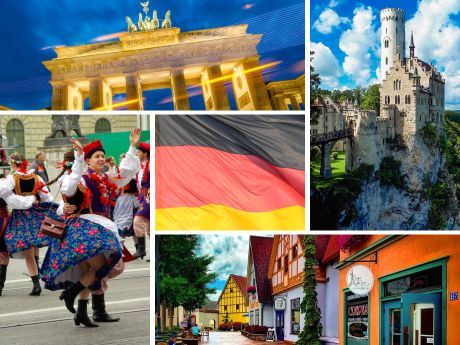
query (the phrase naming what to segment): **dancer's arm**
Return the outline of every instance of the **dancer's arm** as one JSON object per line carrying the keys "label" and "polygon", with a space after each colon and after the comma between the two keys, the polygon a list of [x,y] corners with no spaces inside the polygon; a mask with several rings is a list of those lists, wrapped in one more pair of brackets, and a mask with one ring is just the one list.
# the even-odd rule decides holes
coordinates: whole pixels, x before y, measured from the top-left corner
{"label": "dancer's arm", "polygon": [[124,159],[120,163],[119,169],[120,171],[120,178],[115,179],[111,179],[111,182],[116,184],[120,188],[121,188],[127,185],[131,179],[133,179],[137,173],[140,169],[140,161],[137,155],[137,151],[136,146],[140,139],[141,130],[137,128],[131,132],[130,137],[130,147]]}
{"label": "dancer's arm", "polygon": [[78,185],[82,179],[82,176],[85,165],[84,158],[83,148],[80,142],[75,139],[71,139],[71,141],[74,145],[75,150],[74,153],[75,158],[72,167],[70,175],[63,175],[60,180],[61,184],[61,191],[64,195],[69,196],[73,196],[77,189]]}

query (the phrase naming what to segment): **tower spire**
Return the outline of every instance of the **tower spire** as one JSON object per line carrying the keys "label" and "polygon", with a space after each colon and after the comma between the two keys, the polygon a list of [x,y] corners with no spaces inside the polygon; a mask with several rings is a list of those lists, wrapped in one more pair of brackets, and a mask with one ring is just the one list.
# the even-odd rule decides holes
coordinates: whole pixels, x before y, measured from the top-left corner
{"label": "tower spire", "polygon": [[411,40],[409,48],[410,48],[410,58],[414,58],[414,53],[415,47],[413,37],[413,31],[411,31]]}

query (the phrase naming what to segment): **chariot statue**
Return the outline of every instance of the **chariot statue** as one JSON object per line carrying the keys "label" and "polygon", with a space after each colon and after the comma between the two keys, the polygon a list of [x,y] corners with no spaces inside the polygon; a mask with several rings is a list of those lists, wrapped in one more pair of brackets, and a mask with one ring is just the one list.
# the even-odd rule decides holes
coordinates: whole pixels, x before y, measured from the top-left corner
{"label": "chariot statue", "polygon": [[126,20],[128,27],[128,32],[137,32],[138,30],[136,25],[134,24],[129,16],[126,16]]}
{"label": "chariot statue", "polygon": [[172,27],[172,23],[170,17],[171,13],[168,9],[165,15],[165,18],[162,23],[162,29],[166,28],[170,28]]}

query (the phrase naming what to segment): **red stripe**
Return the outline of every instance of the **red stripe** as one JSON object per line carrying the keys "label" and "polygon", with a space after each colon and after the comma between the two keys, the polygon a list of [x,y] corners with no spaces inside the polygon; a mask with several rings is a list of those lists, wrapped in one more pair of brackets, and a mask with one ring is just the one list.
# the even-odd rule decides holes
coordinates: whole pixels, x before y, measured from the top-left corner
{"label": "red stripe", "polygon": [[297,205],[304,206],[305,200],[305,172],[301,170],[277,167],[257,156],[234,154],[207,147],[187,146],[164,146],[156,148],[156,208],[191,207],[197,207],[209,204],[218,204],[246,211],[261,212]]}

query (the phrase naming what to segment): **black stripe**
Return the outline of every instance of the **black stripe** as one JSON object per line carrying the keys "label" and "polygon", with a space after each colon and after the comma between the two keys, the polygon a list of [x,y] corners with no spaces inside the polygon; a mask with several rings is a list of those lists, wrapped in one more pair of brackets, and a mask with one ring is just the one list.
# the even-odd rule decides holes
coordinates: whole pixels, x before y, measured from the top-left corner
{"label": "black stripe", "polygon": [[279,167],[284,167],[304,170],[305,164],[305,115],[156,115],[156,146],[200,146],[209,147],[232,153],[247,155],[256,155]]}

